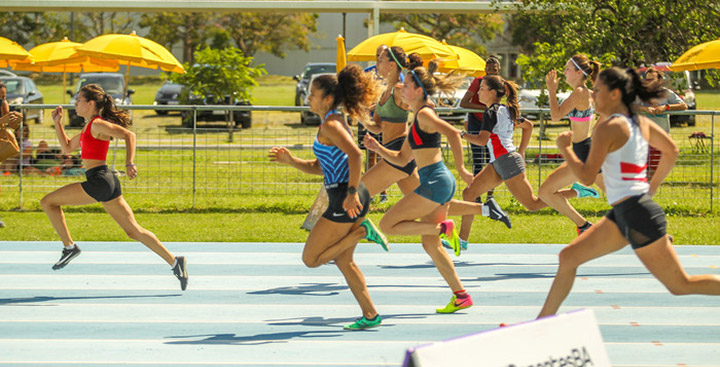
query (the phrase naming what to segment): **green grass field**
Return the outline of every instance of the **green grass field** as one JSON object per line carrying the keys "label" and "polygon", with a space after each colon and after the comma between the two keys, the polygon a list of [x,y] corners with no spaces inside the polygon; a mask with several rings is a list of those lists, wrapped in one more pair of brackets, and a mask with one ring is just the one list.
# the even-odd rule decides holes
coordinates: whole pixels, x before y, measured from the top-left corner
{"label": "green grass field", "polygon": [[[163,241],[280,241],[303,242],[308,234],[299,228],[314,198],[313,189],[303,195],[291,195],[262,184],[268,177],[255,177],[252,182],[260,182],[252,195],[237,194],[237,187],[229,184],[216,191],[205,190],[198,193],[194,208],[190,187],[176,187],[170,182],[155,179],[145,192],[126,194],[126,198],[137,213],[139,222],[156,233]],[[678,164],[657,198],[668,214],[669,230],[680,244],[720,244],[717,193],[713,213],[707,213],[708,189],[701,182],[707,182],[709,162],[700,156]],[[499,202],[513,217],[514,229],[508,230],[498,223],[478,217],[470,242],[566,243],[576,235],[570,220],[548,209],[535,213],[528,213],[501,188],[498,195]],[[16,178],[0,177],[3,190],[0,202],[0,215],[9,227],[0,230],[0,239],[25,240],[58,240],[39,206],[39,199],[57,185],[45,186],[44,177],[25,177],[24,183],[30,187],[23,192],[23,210],[16,210],[19,197]],[[282,131],[278,144],[290,145],[307,140],[318,128],[299,126],[299,113],[254,112],[252,129],[234,132],[234,143],[244,139],[266,143]],[[75,240],[127,241],[126,237],[97,204],[85,207],[68,209],[68,222]],[[158,116],[152,111],[135,111],[134,128],[138,136],[169,137],[176,141],[192,141],[192,134],[180,131],[179,115]],[[255,105],[293,105],[295,82],[290,77],[264,76],[253,93]],[[162,81],[156,78],[131,78],[131,88],[135,89],[134,104],[151,104]],[[697,126],[672,128],[682,149],[691,149],[690,141],[686,137],[694,131],[710,131],[712,121],[709,116],[699,116]],[[592,221],[596,221],[609,207],[602,199],[572,201],[577,208]],[[704,91],[697,94],[698,110],[720,110],[720,92]],[[61,103],[62,86],[57,83],[39,85],[48,104]],[[232,169],[221,168],[200,174],[199,181],[217,185],[213,180],[233,174]],[[227,131],[217,129],[204,132],[202,138],[220,145],[229,144]],[[44,126],[31,124],[32,132],[48,139],[54,138],[48,110]],[[391,203],[375,206],[370,216],[376,222],[393,201],[398,200],[396,188]],[[160,155],[162,151],[138,150],[138,160],[145,163]],[[294,172],[281,174],[283,182],[308,181],[308,176]],[[142,174],[152,178],[163,177],[160,166],[146,165]],[[243,161],[265,161],[265,152],[254,152],[252,157],[232,157],[227,159]],[[530,164],[527,175],[535,187],[538,180],[537,166]],[[184,164],[193,158],[186,153],[172,155],[176,165]],[[547,134],[552,138],[568,127],[556,125],[548,128]],[[392,242],[419,242],[417,237],[393,238]],[[80,178],[66,178],[61,182],[78,182]],[[543,169],[542,177],[549,173],[552,167]],[[720,163],[715,159],[716,173]],[[543,145],[555,145],[551,140]]]}

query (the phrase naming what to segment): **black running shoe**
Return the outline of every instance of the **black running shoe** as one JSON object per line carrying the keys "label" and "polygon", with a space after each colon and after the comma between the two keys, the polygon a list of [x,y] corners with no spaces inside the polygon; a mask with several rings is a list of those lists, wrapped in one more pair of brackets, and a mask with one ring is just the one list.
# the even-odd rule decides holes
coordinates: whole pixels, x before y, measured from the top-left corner
{"label": "black running shoe", "polygon": [[53,270],[58,270],[64,268],[70,261],[76,257],[81,253],[81,249],[76,245],[71,249],[64,248],[61,257],[52,267]]}
{"label": "black running shoe", "polygon": [[507,214],[503,211],[495,200],[496,199],[492,198],[487,199],[483,205],[488,207],[489,211],[489,218],[495,220],[503,222],[508,228],[512,228],[511,222]]}
{"label": "black running shoe", "polygon": [[184,256],[178,256],[174,259],[176,259],[176,265],[172,269],[175,276],[180,280],[181,290],[185,290],[187,285],[188,279],[186,268],[186,261]]}

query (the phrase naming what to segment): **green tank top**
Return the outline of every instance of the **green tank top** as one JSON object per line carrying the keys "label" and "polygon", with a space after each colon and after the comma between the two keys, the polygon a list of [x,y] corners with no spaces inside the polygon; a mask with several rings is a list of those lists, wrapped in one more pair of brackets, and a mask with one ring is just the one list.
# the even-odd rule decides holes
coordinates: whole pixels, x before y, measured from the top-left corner
{"label": "green tank top", "polygon": [[381,121],[385,121],[393,123],[407,123],[409,112],[397,106],[394,100],[394,86],[389,97],[385,104],[382,104],[378,102],[375,113],[379,115]]}

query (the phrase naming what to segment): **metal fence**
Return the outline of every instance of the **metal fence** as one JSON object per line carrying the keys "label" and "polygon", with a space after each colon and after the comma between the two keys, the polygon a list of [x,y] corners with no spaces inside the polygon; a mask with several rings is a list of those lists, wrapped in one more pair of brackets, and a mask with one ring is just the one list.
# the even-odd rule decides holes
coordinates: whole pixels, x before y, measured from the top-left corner
{"label": "metal fence", "polygon": [[[174,196],[173,207],[212,207],[223,200],[241,195],[296,195],[315,196],[323,178],[302,173],[292,168],[270,162],[266,155],[272,146],[287,146],[297,157],[312,158],[311,147],[316,133],[315,129],[291,128],[274,129],[262,128],[238,129],[231,125],[208,128],[199,126],[194,118],[193,127],[169,126],[144,127],[138,123],[134,128],[137,135],[137,152],[135,160],[139,170],[138,179],[130,180],[124,176],[125,156],[124,142],[113,142],[108,157],[108,164],[118,169],[125,194],[145,198]],[[673,114],[695,115],[699,124],[691,128],[673,128],[670,133],[680,148],[680,155],[676,165],[656,197],[663,206],[694,213],[717,212],[718,162],[716,158],[718,148],[714,138],[715,120],[720,111],[682,111]],[[0,210],[19,208],[38,208],[39,198],[62,185],[83,180],[80,169],[57,169],[61,161],[46,160],[34,162],[35,168],[16,171],[2,169],[0,180],[1,191]],[[543,117],[549,116],[549,110],[523,111],[541,116],[526,155],[528,177],[536,192],[545,177],[561,163],[553,138],[568,127],[549,127]],[[167,106],[137,105],[127,107],[133,110],[184,110],[193,112],[193,117],[200,111],[238,110],[287,112],[289,119],[299,119],[298,113],[307,107],[243,106]],[[51,149],[59,148],[52,124],[35,124],[28,122],[29,140],[35,150],[41,141],[45,141]],[[501,186],[495,196],[512,200],[510,194]],[[54,108],[55,105],[27,105],[23,108]],[[389,189],[388,195],[400,195],[399,189]],[[541,131],[549,140],[540,139]],[[440,113],[448,108],[437,108]],[[467,148],[466,156],[469,163],[469,152]],[[79,132],[70,130],[67,135]],[[455,109],[457,113],[468,111]]]}

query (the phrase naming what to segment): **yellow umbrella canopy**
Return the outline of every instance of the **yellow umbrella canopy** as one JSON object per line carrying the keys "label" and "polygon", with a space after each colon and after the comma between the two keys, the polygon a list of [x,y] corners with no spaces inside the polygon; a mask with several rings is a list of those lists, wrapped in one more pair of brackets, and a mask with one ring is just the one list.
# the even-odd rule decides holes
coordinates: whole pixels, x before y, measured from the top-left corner
{"label": "yellow umbrella canopy", "polygon": [[337,72],[341,71],[346,65],[347,61],[345,45],[345,40],[342,35],[338,35],[336,39],[337,43],[336,68]]}
{"label": "yellow umbrella canopy", "polygon": [[65,38],[63,40],[39,45],[30,50],[30,54],[34,57],[34,62],[19,62],[13,65],[13,69],[17,70],[41,72],[99,72],[104,71],[113,72],[119,70],[119,63],[115,60],[102,59],[78,55],[76,49],[81,43],[72,42]]}
{"label": "yellow umbrella canopy", "polygon": [[117,34],[108,34],[99,36],[78,47],[77,51],[80,56],[94,57],[102,59],[109,59],[119,61],[121,65],[135,66],[153,69],[159,68],[165,71],[181,73],[185,72],[184,68],[174,56],[164,47],[151,40],[137,36],[134,31],[131,35]]}
{"label": "yellow umbrella canopy", "polygon": [[407,32],[403,29],[395,32],[380,34],[369,38],[363,41],[348,52],[347,57],[348,61],[375,61],[376,57],[375,53],[378,46],[384,44],[390,47],[394,46],[398,46],[403,48],[406,54],[417,53],[425,60],[430,60],[440,58],[455,58],[456,54],[446,45],[428,36]]}
{"label": "yellow umbrella canopy", "polygon": [[448,72],[455,70],[465,75],[477,77],[486,75],[485,70],[486,63],[482,58],[470,50],[456,46],[448,45],[457,55],[456,59],[447,60],[441,61],[438,70],[441,72]]}
{"label": "yellow umbrella canopy", "polygon": [[10,63],[22,61],[33,62],[33,56],[21,46],[15,42],[9,39],[0,36],[0,67],[8,67]]}
{"label": "yellow umbrella canopy", "polygon": [[674,71],[696,70],[716,68],[720,69],[720,39],[708,42],[697,45],[687,51],[670,66],[670,69]]}

